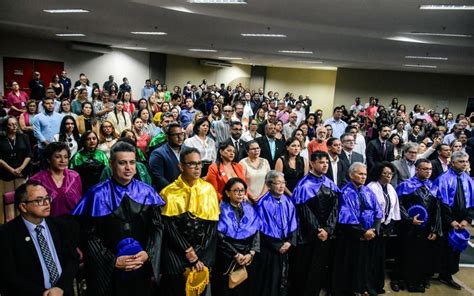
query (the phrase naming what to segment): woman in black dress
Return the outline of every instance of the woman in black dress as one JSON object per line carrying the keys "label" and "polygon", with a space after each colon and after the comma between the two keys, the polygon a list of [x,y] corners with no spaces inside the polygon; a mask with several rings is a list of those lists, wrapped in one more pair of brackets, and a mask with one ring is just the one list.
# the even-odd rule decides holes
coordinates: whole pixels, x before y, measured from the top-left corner
{"label": "woman in black dress", "polygon": [[300,156],[301,144],[299,140],[295,137],[291,137],[285,142],[286,150],[285,154],[278,159],[275,166],[275,170],[284,173],[286,183],[285,194],[291,196],[294,189],[297,183],[302,177],[308,173],[309,168],[307,160]]}
{"label": "woman in black dress", "polygon": [[[239,178],[230,178],[226,184],[223,191],[223,199],[220,205],[220,213],[217,232],[218,236],[218,241],[216,257],[216,262],[212,277],[212,294],[221,296],[234,295],[248,296],[252,293],[255,283],[254,264],[251,264],[256,253],[260,251],[260,236],[259,232],[260,224],[260,219],[250,203],[244,201],[247,186],[243,180]],[[248,274],[248,278],[241,284],[231,289],[228,285],[229,277],[228,273],[233,267],[237,269],[244,265]]]}

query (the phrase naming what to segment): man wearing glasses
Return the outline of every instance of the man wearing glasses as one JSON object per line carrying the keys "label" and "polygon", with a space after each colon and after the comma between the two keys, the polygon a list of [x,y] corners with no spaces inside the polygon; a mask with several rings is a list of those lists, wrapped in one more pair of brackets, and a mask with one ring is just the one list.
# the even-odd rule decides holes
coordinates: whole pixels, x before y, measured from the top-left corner
{"label": "man wearing glasses", "polygon": [[439,280],[443,283],[455,289],[460,290],[461,286],[453,280],[452,275],[459,271],[459,267],[460,251],[456,251],[448,245],[448,233],[453,230],[471,229],[469,226],[473,220],[474,200],[474,182],[467,173],[469,162],[469,157],[467,153],[460,151],[452,153],[451,160],[451,166],[446,173],[443,174],[435,180],[434,185],[437,190],[437,196],[441,201],[441,209],[443,220],[443,229],[444,237],[442,238],[443,246],[441,257],[441,268],[439,276]]}
{"label": "man wearing glasses", "polygon": [[180,161],[179,166],[181,173],[177,180],[165,187],[160,193],[166,203],[162,210],[165,237],[162,256],[162,295],[178,296],[185,295],[186,278],[182,275],[187,268],[194,268],[198,271],[204,271],[214,265],[217,240],[217,224],[220,212],[217,194],[213,186],[200,178],[202,166],[200,152],[196,148],[184,147],[179,156]]}
{"label": "man wearing glasses", "polygon": [[46,295],[50,296],[63,295],[73,295],[73,289],[72,285],[74,277],[79,268],[79,260],[74,243],[78,239],[73,235],[77,233],[72,226],[59,218],[50,217],[50,205],[51,199],[47,194],[46,189],[39,183],[35,181],[29,181],[16,189],[15,194],[15,204],[21,215],[0,228],[0,289],[0,294],[5,296],[14,295]]}
{"label": "man wearing glasses", "polygon": [[160,191],[168,185],[177,179],[180,173],[178,163],[179,165],[179,155],[184,141],[185,135],[183,129],[179,123],[174,122],[169,124],[166,132],[167,138],[167,143],[152,152],[150,156],[149,165],[153,183],[157,191]]}
{"label": "man wearing glasses", "polygon": [[416,172],[416,168],[415,163],[417,157],[418,147],[418,143],[408,142],[403,148],[403,153],[404,157],[402,159],[393,161],[392,164],[396,167],[396,172],[393,177],[391,184],[395,188],[401,183],[406,180],[414,176]]}
{"label": "man wearing glasses", "polygon": [[217,146],[221,143],[228,139],[230,136],[230,125],[233,113],[233,107],[231,106],[224,106],[223,109],[224,116],[222,120],[218,121],[214,124],[213,125],[212,131],[214,136],[215,136]]}

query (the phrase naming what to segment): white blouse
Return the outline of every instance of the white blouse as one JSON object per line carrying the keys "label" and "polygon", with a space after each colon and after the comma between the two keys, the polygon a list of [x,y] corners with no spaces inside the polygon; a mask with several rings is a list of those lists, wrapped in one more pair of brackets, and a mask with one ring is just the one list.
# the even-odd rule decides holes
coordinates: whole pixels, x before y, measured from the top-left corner
{"label": "white blouse", "polygon": [[381,223],[388,224],[393,220],[397,221],[401,219],[398,196],[395,190],[391,184],[387,184],[387,190],[390,200],[391,207],[390,208],[389,213],[387,217],[385,217],[385,210],[386,203],[383,191],[382,186],[378,181],[374,181],[366,185],[375,193],[378,202],[384,214],[384,216]]}
{"label": "white blouse", "polygon": [[209,137],[207,137],[204,141],[200,139],[197,135],[194,136],[185,140],[183,145],[187,147],[196,148],[200,151],[202,161],[209,161],[212,163],[216,161],[217,153],[215,141]]}

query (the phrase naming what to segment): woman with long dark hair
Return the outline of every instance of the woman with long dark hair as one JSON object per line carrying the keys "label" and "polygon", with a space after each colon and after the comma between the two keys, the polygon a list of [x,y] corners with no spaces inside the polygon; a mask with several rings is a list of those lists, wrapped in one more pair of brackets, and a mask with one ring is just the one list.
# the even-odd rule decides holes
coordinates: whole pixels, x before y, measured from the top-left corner
{"label": "woman with long dark hair", "polygon": [[210,165],[208,170],[208,174],[206,180],[213,185],[216,190],[220,201],[222,198],[222,191],[225,185],[230,178],[238,177],[246,181],[242,166],[238,163],[234,161],[235,157],[235,148],[231,142],[225,142],[220,144],[217,155],[216,162]]}
{"label": "woman with long dark hair", "polygon": [[[213,270],[211,286],[213,295],[228,296],[226,295],[241,296],[247,296],[252,293],[255,286],[255,279],[253,259],[256,253],[260,252],[260,236],[259,232],[260,224],[260,220],[252,205],[245,201],[245,194],[247,190],[247,185],[241,178],[231,178],[226,184],[222,193],[223,199],[220,205],[221,212],[219,218],[217,229],[218,242],[216,256],[216,263]],[[240,268],[246,268],[248,278],[242,283],[232,289],[228,287],[230,269],[236,270]]]}
{"label": "woman with long dark hair", "polygon": [[70,156],[74,155],[81,147],[79,147],[80,139],[80,134],[77,126],[76,121],[73,116],[69,115],[65,115],[61,122],[60,129],[59,133],[54,136],[53,138],[55,142],[65,142],[68,147]]}
{"label": "woman with long dark hair", "polygon": [[292,137],[287,140],[285,144],[286,148],[285,154],[279,158],[276,162],[275,166],[275,170],[281,172],[285,175],[286,184],[285,189],[285,195],[291,196],[294,189],[298,181],[305,175],[306,175],[309,169],[308,161],[301,156],[300,157],[301,146],[301,142],[296,138]]}
{"label": "woman with long dark hair", "polygon": [[115,102],[115,106],[114,111],[109,113],[107,117],[108,121],[112,122],[117,133],[121,133],[123,130],[127,129],[131,129],[132,124],[130,116],[127,112],[124,111],[124,105],[123,101],[119,101],[121,100]]}
{"label": "woman with long dark hair", "polygon": [[98,145],[98,135],[93,131],[88,130],[82,135],[80,141],[81,150],[74,154],[70,162],[70,168],[74,170],[80,174],[82,183],[82,192],[86,192],[93,186],[99,182],[102,171],[109,163],[107,156],[103,151],[97,149]]}

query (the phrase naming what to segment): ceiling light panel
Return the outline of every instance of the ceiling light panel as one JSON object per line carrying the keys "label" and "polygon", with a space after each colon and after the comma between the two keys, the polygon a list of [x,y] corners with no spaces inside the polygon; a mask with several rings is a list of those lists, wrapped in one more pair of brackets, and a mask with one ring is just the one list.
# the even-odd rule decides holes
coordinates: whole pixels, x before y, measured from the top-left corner
{"label": "ceiling light panel", "polygon": [[443,33],[439,33],[421,32],[409,32],[411,33],[406,33],[406,34],[418,36],[432,36],[451,37],[457,37],[466,38],[470,38],[473,36],[469,34],[459,34]]}
{"label": "ceiling light panel", "polygon": [[231,60],[242,60],[242,58],[240,57],[218,57],[218,59]]}
{"label": "ceiling light panel", "polygon": [[321,64],[324,62],[320,61],[307,61],[301,60],[303,61],[295,61],[298,63],[315,64]]}
{"label": "ceiling light panel", "polygon": [[59,14],[64,13],[87,13],[91,12],[89,10],[81,9],[44,9],[43,12],[51,13],[55,13]]}
{"label": "ceiling light panel", "polygon": [[211,49],[202,49],[195,48],[191,49],[187,49],[190,51],[195,52],[217,52],[217,50]]}
{"label": "ceiling light panel", "polygon": [[405,64],[402,66],[409,67],[424,68],[430,68],[435,69],[438,67],[434,65],[430,65],[414,64]]}
{"label": "ceiling light panel", "polygon": [[474,10],[474,6],[472,5],[452,5],[449,4],[445,5],[422,5],[418,8],[421,10]]}
{"label": "ceiling light panel", "polygon": [[141,47],[137,47],[121,46],[114,46],[114,48],[122,49],[133,50],[146,50],[149,48]]}
{"label": "ceiling light panel", "polygon": [[59,33],[55,34],[56,36],[61,37],[84,37],[85,35],[86,34],[78,33]]}
{"label": "ceiling light panel", "polygon": [[273,34],[255,33],[242,33],[241,36],[246,37],[261,37],[278,38],[286,38],[287,36],[283,34]]}
{"label": "ceiling light panel", "polygon": [[138,35],[167,35],[167,33],[165,32],[131,32],[131,34]]}
{"label": "ceiling light panel", "polygon": [[247,4],[247,1],[245,0],[188,0],[189,3],[200,4]]}
{"label": "ceiling light panel", "polygon": [[277,52],[281,53],[298,54],[313,54],[313,52],[311,51],[307,51],[291,50],[280,50]]}
{"label": "ceiling light panel", "polygon": [[413,38],[406,37],[400,36],[395,36],[397,37],[392,37],[386,38],[386,39],[394,41],[408,42],[415,43],[431,43],[429,42]]}
{"label": "ceiling light panel", "polygon": [[406,59],[417,59],[434,60],[441,60],[445,61],[449,59],[446,57],[423,56],[405,56]]}

